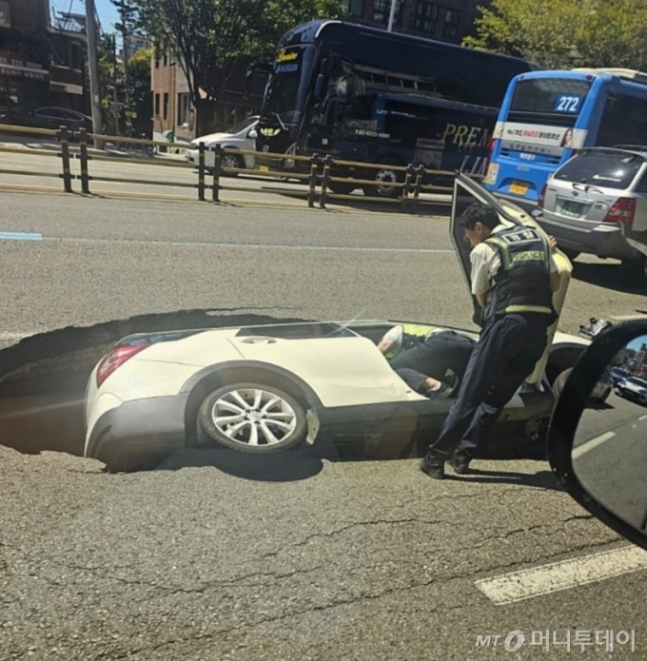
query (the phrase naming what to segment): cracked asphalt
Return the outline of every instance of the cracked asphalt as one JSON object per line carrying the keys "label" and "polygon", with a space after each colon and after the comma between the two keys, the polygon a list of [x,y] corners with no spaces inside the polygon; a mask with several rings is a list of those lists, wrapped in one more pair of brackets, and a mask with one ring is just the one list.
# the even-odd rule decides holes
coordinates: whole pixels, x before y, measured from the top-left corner
{"label": "cracked asphalt", "polygon": [[[477,636],[547,630],[636,630],[638,652],[618,646],[608,659],[644,659],[647,646],[642,605],[647,583],[645,571],[632,573],[502,606],[493,604],[474,584],[480,579],[628,545],[588,514],[559,489],[546,463],[534,461],[478,461],[472,476],[435,483],[419,471],[415,460],[342,462],[330,447],[317,450],[264,479],[249,479],[218,470],[207,452],[191,451],[171,458],[156,471],[127,475],[105,475],[101,463],[51,451],[32,457],[0,445],[0,659],[250,661],[360,661],[601,658],[603,650],[580,651],[527,645],[518,653],[476,647]],[[420,250],[450,250],[446,220],[382,214],[252,210],[4,194],[0,231],[40,232],[45,240],[0,242],[5,295],[0,301],[2,332],[10,335],[179,309],[236,307],[271,314],[333,319],[360,317],[408,318],[471,327],[462,278],[450,254]],[[631,314],[645,299],[611,266],[583,258],[576,271],[562,328],[573,331],[590,316]]]}

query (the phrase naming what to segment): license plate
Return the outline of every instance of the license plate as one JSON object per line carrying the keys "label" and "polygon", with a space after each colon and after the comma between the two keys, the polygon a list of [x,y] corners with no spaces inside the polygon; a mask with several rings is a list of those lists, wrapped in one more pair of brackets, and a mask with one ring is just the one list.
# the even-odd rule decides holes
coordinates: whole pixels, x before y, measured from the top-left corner
{"label": "license plate", "polygon": [[265,165],[259,165],[259,168],[257,168],[261,171],[268,172],[269,170],[269,166]]}
{"label": "license plate", "polygon": [[509,192],[521,196],[525,196],[528,190],[529,186],[526,182],[513,181],[509,188]]}
{"label": "license plate", "polygon": [[580,217],[582,214],[582,210],[583,206],[581,203],[569,201],[563,201],[561,211],[563,215],[571,217]]}

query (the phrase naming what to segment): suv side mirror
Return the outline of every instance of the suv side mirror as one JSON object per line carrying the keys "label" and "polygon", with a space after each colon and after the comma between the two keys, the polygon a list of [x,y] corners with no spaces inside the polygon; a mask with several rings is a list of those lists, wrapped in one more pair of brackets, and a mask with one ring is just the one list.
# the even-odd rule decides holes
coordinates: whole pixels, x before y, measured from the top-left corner
{"label": "suv side mirror", "polygon": [[[564,386],[553,413],[548,434],[548,456],[553,471],[564,488],[578,503],[610,528],[639,546],[647,548],[647,462],[647,319],[635,319],[612,326],[596,335],[591,344],[577,362]],[[597,396],[601,391],[605,394],[601,399]],[[627,376],[617,377],[618,372]]]}
{"label": "suv side mirror", "polygon": [[316,101],[322,101],[325,97],[328,80],[328,76],[323,74],[319,74],[316,79],[315,84],[314,90],[313,94]]}

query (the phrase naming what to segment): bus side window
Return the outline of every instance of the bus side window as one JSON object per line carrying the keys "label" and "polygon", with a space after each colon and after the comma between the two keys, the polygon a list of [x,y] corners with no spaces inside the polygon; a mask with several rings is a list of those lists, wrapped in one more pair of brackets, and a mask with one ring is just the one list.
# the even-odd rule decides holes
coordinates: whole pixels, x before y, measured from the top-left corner
{"label": "bus side window", "polygon": [[596,143],[599,146],[613,146],[621,144],[647,145],[647,100],[621,95],[609,95],[606,101],[601,120]]}

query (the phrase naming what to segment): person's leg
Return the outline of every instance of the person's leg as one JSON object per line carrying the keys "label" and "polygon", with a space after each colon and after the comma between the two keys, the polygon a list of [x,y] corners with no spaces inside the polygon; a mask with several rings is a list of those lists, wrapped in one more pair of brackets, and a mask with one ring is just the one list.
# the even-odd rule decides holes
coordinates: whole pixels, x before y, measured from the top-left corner
{"label": "person's leg", "polygon": [[516,339],[510,336],[509,354],[510,358],[505,369],[475,412],[472,421],[463,435],[455,450],[455,456],[459,460],[454,464],[466,468],[476,449],[486,441],[491,430],[506,405],[512,398],[523,382],[533,370],[545,350],[547,339],[547,327],[542,325],[542,319],[519,322],[517,329]]}
{"label": "person's leg", "polygon": [[454,451],[473,421],[475,414],[493,388],[505,373],[509,363],[519,352],[525,341],[526,328],[519,323],[524,319],[514,316],[507,316],[486,326],[470,357],[456,401],[452,407],[440,431],[438,438],[430,444],[427,455],[420,466],[433,477],[442,478],[444,474],[444,463]]}

